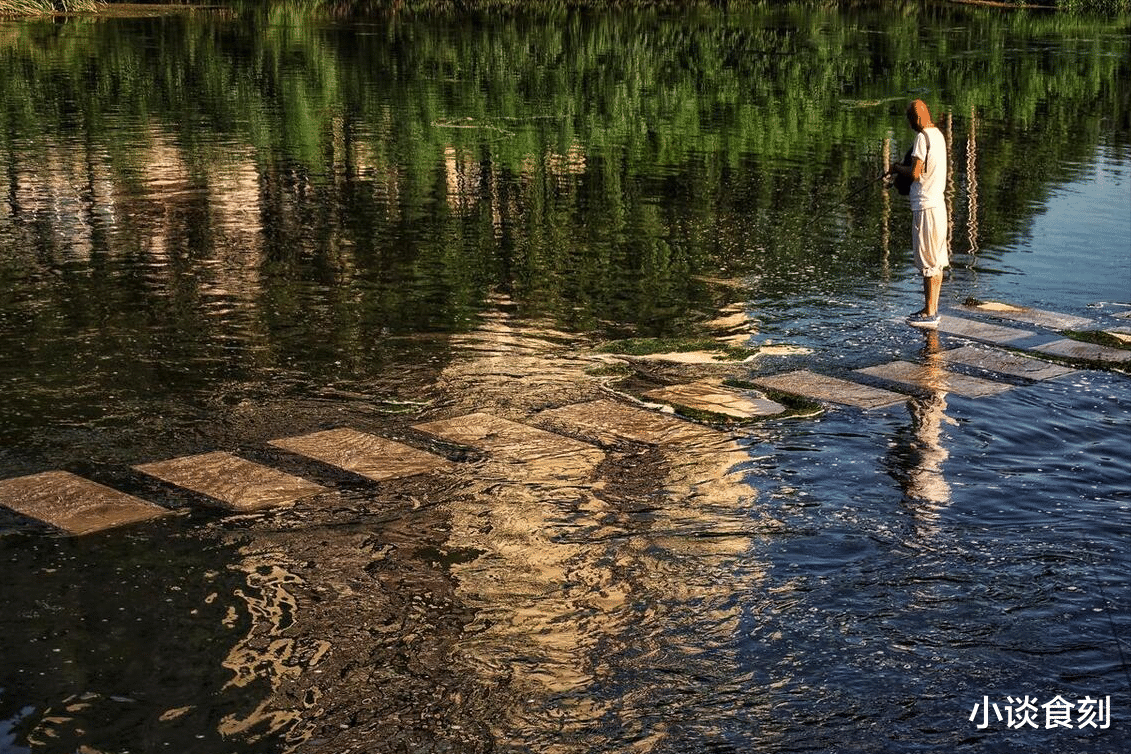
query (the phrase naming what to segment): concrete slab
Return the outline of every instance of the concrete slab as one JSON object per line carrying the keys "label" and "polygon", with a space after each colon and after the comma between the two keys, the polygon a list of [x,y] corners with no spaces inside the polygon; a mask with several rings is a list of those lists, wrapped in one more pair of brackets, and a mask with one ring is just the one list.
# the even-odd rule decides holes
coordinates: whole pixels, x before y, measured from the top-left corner
{"label": "concrete slab", "polygon": [[294,437],[272,440],[270,445],[343,469],[375,481],[380,481],[423,474],[450,466],[451,462],[441,456],[381,437],[347,428],[339,428]]}
{"label": "concrete slab", "polygon": [[1020,322],[1027,323],[1054,330],[1073,330],[1089,328],[1094,325],[1094,321],[1084,317],[1035,309],[1030,309],[1023,312],[1005,314],[1005,318]]}
{"label": "concrete slab", "polygon": [[903,361],[896,361],[887,364],[856,370],[859,373],[868,375],[926,390],[950,393],[971,397],[982,397],[1008,391],[1012,385],[950,372],[937,366],[926,366]]}
{"label": "concrete slab", "polygon": [[738,309],[725,314],[720,311],[721,316],[709,321],[705,322],[704,325],[714,331],[732,331],[736,329],[747,329],[752,323],[745,310],[745,305]]}
{"label": "concrete slab", "polygon": [[706,436],[715,439],[725,436],[721,432],[668,415],[613,400],[601,399],[545,411],[538,415],[538,422],[588,438],[600,444],[610,445],[622,439],[653,445],[673,446],[702,441]]}
{"label": "concrete slab", "polygon": [[1118,328],[1116,329],[1110,329],[1102,331],[1108,335],[1115,338],[1123,343],[1131,344],[1131,330],[1124,328]]}
{"label": "concrete slab", "polygon": [[1031,324],[1050,329],[1057,330],[1080,329],[1093,324],[1092,320],[1072,315],[1004,304],[998,304],[994,302],[989,302],[976,306],[963,308],[969,311],[974,311],[988,314],[993,317]]}
{"label": "concrete slab", "polygon": [[314,483],[224,452],[214,452],[201,455],[184,457],[136,466],[136,470],[172,484],[205,495],[233,511],[251,511],[291,504],[300,499],[321,493],[326,489]]}
{"label": "concrete slab", "polygon": [[1041,352],[1070,358],[1102,362],[1123,363],[1131,361],[1131,350],[1108,347],[1069,339],[1063,339],[1039,346],[1034,349]]}
{"label": "concrete slab", "polygon": [[81,535],[151,519],[172,512],[167,509],[78,476],[64,471],[52,471],[43,473],[0,481],[0,504],[26,517],[40,521],[72,535]]}
{"label": "concrete slab", "polygon": [[1007,343],[1033,336],[1033,332],[1010,328],[948,315],[943,315],[937,330],[948,334],[995,343]]}
{"label": "concrete slab", "polygon": [[633,356],[631,358],[644,361],[657,361],[705,366],[710,365],[732,365],[753,360],[755,356],[753,353],[738,359],[728,358],[724,353],[716,351],[687,351],[685,352],[671,352],[639,355]]}
{"label": "concrete slab", "polygon": [[477,413],[449,419],[425,423],[413,426],[417,430],[451,442],[476,448],[503,458],[526,462],[573,456],[597,459],[603,456],[603,452],[592,445],[551,432],[501,418],[485,413]]}
{"label": "concrete slab", "polygon": [[1077,370],[1038,359],[987,347],[965,346],[960,348],[943,351],[939,355],[947,361],[975,367],[1002,374],[1034,380],[1046,380],[1070,374]]}
{"label": "concrete slab", "polygon": [[818,374],[805,370],[801,370],[777,375],[755,377],[751,381],[762,387],[818,400],[831,402],[868,409],[888,406],[907,400],[906,395]]}
{"label": "concrete slab", "polygon": [[780,404],[768,399],[754,391],[733,389],[714,382],[701,381],[669,386],[650,391],[643,395],[647,398],[665,403],[741,419],[747,419],[784,413],[788,409]]}

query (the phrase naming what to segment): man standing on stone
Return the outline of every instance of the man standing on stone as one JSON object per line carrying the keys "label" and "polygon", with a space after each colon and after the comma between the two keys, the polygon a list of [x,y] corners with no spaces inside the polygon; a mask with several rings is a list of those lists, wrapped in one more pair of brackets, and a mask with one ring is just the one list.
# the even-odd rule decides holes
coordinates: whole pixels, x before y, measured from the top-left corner
{"label": "man standing on stone", "polygon": [[922,276],[925,303],[923,309],[909,316],[907,322],[914,327],[936,328],[939,323],[938,305],[943,272],[949,263],[948,220],[944,194],[947,174],[947,159],[945,138],[933,123],[926,104],[919,99],[909,105],[906,114],[910,127],[917,132],[912,151],[911,165],[892,164],[888,174],[899,174],[911,180],[910,201],[913,214],[912,233],[915,262]]}

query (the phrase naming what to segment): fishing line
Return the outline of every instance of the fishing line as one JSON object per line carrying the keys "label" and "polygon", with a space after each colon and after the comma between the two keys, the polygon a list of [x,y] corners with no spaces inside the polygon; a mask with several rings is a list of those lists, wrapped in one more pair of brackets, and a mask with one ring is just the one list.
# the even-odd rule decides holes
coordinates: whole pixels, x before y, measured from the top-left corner
{"label": "fishing line", "polygon": [[824,218],[834,210],[846,204],[860,194],[888,176],[886,172],[870,180],[835,203],[827,207],[808,221],[811,223]]}
{"label": "fishing line", "polygon": [[1085,547],[1084,552],[1090,565],[1103,602],[1104,610],[1117,648],[1123,671],[1127,678],[1129,690],[1131,687],[1131,668],[1124,653],[1122,640],[1118,636],[1117,629],[1111,611],[1108,598],[1104,589],[1102,581],[1091,552]]}

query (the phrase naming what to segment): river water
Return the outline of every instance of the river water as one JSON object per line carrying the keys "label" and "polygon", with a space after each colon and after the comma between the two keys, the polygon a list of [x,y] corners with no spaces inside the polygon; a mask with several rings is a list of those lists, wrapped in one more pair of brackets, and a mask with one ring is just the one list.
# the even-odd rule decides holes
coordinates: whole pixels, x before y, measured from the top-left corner
{"label": "river water", "polygon": [[[0,205],[0,480],[62,468],[175,510],[181,515],[80,537],[64,536],[0,511],[0,752],[1124,752],[1131,728],[1131,383],[1124,372],[1091,368],[980,399],[933,392],[884,409],[829,408],[815,416],[689,429],[658,445],[598,437],[595,452],[525,464],[441,442],[413,427],[478,412],[548,428],[554,412],[652,384],[715,376],[744,379],[801,368],[832,375],[899,359],[929,362],[938,343],[901,323],[921,302],[910,260],[908,205],[874,180],[911,142],[902,112],[910,98],[924,98],[948,136],[953,257],[941,304],[951,310],[972,297],[1076,315],[1113,329],[1131,309],[1131,221],[1128,23],[939,6],[841,13],[792,5],[719,12],[340,18],[283,6],[260,11],[145,9],[108,18],[0,23],[4,200]],[[279,511],[229,515],[134,470],[135,465],[221,449],[315,480],[329,492]],[[274,449],[269,440],[345,426],[432,450],[454,461],[445,472],[377,484]],[[717,336],[720,318],[764,354],[737,367],[635,365],[630,379],[594,347],[612,338]],[[1046,727],[1056,698],[1073,705],[1068,725]]]}

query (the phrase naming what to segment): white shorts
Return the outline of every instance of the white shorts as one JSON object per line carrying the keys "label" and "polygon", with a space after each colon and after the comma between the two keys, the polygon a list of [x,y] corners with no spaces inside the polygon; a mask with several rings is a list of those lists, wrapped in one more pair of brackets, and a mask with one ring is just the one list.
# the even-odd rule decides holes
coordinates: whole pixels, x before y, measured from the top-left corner
{"label": "white shorts", "polygon": [[949,264],[948,231],[948,220],[945,206],[942,206],[913,212],[913,223],[912,230],[915,264],[925,278],[940,275]]}

